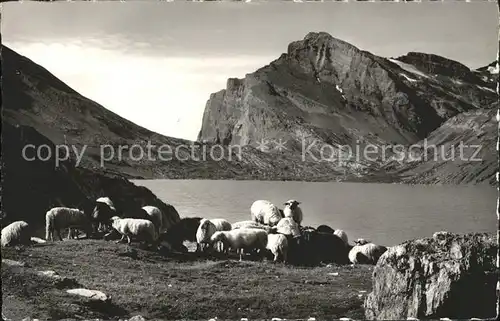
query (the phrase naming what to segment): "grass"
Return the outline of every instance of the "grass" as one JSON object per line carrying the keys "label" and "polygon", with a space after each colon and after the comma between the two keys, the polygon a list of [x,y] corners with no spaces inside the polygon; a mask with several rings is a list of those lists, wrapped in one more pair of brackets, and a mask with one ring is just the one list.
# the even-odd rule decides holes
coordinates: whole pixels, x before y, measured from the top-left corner
{"label": "grass", "polygon": [[[148,319],[207,319],[215,317],[219,319],[239,319],[244,317],[254,319],[277,317],[291,319],[315,317],[328,319],[344,317],[364,319],[363,303],[364,297],[359,297],[359,290],[371,291],[372,266],[326,266],[309,268],[288,266],[268,261],[240,261],[229,259],[201,258],[188,255],[165,256],[132,246],[99,240],[65,240],[61,242],[43,244],[19,249],[9,248],[2,251],[2,257],[27,263],[25,267],[8,267],[2,263],[2,282],[3,314],[10,319],[21,319],[29,316],[41,319],[90,318],[117,319],[139,314]],[[65,289],[81,287],[102,291],[111,297],[111,304],[90,304],[83,299],[66,294]],[[41,270],[52,270],[73,280],[64,282],[56,281],[35,274]],[[339,272],[338,276],[329,275],[333,272]]]}

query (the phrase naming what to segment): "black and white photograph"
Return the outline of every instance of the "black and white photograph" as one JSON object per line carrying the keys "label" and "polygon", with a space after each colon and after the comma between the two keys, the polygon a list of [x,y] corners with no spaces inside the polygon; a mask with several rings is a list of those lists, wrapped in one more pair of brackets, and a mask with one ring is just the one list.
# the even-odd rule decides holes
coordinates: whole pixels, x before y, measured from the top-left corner
{"label": "black and white photograph", "polygon": [[499,156],[499,3],[491,1],[194,1],[2,1],[1,5],[1,257],[2,321],[27,320],[273,320],[339,320],[496,319],[500,314],[498,184]]}

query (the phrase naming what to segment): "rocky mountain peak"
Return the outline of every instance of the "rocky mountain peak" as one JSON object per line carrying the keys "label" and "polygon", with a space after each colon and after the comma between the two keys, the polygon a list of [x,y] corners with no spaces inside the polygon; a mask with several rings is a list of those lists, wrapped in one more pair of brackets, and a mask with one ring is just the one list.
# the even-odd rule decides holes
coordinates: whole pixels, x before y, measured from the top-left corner
{"label": "rocky mountain peak", "polygon": [[395,59],[405,63],[410,64],[422,71],[428,74],[439,74],[447,76],[471,81],[472,82],[477,81],[477,79],[468,67],[456,61],[437,55],[418,52],[411,52]]}

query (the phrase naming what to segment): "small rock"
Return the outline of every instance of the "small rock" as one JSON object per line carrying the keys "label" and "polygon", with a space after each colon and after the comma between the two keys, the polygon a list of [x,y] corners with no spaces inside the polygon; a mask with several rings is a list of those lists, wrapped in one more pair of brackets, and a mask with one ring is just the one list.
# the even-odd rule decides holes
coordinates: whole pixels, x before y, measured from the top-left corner
{"label": "small rock", "polygon": [[62,278],[61,276],[57,274],[58,273],[52,270],[48,270],[46,271],[37,271],[37,274],[41,276],[44,276],[56,279],[58,279]]}
{"label": "small rock", "polygon": [[8,259],[2,259],[2,263],[3,263],[9,266],[23,267],[27,265],[24,262],[16,261]]}
{"label": "small rock", "polygon": [[140,315],[135,315],[137,316],[134,316],[127,321],[145,321],[146,319]]}
{"label": "small rock", "polygon": [[328,275],[337,276],[340,274],[338,272],[334,272],[332,273],[328,273]]}
{"label": "small rock", "polygon": [[248,318],[241,318],[241,321],[248,321]]}
{"label": "small rock", "polygon": [[366,293],[368,291],[364,290],[360,290],[359,293]]}
{"label": "small rock", "polygon": [[95,290],[91,290],[82,288],[77,288],[79,289],[72,289],[65,291],[70,294],[77,295],[85,297],[94,301],[101,301],[105,302],[109,300],[109,299],[103,292]]}
{"label": "small rock", "polygon": [[309,320],[307,321],[313,321],[317,320],[313,317],[311,317],[307,319]]}
{"label": "small rock", "polygon": [[32,237],[29,239],[33,242],[40,244],[46,243],[46,240],[36,237]]}

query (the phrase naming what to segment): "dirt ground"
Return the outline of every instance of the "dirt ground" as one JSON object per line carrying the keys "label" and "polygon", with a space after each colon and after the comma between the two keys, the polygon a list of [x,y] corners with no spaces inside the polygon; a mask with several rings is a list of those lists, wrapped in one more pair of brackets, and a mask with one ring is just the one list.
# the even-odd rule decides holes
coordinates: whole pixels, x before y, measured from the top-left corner
{"label": "dirt ground", "polygon": [[[371,291],[372,266],[347,266],[295,267],[269,261],[257,261],[195,256],[191,254],[164,255],[132,246],[99,240],[65,240],[61,242],[39,244],[31,247],[2,249],[2,258],[24,262],[24,267],[8,266],[2,262],[2,284],[3,314],[7,319],[18,320],[28,317],[42,319],[122,319],[139,314],[148,319],[188,319],[192,320],[216,318],[220,319],[269,319],[273,318],[304,319],[311,317],[326,319],[346,317],[357,319],[364,319],[363,302],[366,294]],[[66,293],[67,289],[80,287],[101,291],[112,298],[110,303],[94,303]],[[58,281],[36,273],[44,270],[52,270],[68,279]]]}

